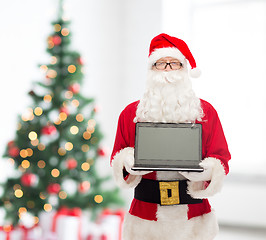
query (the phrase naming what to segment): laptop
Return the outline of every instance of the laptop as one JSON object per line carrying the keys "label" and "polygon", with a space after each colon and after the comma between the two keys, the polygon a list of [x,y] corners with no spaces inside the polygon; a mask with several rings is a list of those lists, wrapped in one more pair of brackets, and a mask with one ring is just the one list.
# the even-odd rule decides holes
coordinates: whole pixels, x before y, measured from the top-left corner
{"label": "laptop", "polygon": [[202,128],[201,124],[189,123],[156,123],[138,122],[136,124],[134,162],[133,170],[156,171],[189,171],[202,172],[203,168],[199,164],[202,159]]}

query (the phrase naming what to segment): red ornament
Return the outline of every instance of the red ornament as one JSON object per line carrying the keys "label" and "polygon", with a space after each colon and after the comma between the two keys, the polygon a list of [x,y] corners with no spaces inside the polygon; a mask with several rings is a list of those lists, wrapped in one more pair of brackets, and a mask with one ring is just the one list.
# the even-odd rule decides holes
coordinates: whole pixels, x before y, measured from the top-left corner
{"label": "red ornament", "polygon": [[57,183],[50,183],[47,187],[47,192],[50,194],[58,194],[60,192],[61,188],[61,186]]}
{"label": "red ornament", "polygon": [[8,152],[9,156],[14,157],[14,158],[19,156],[20,150],[18,147],[14,146],[12,148],[11,146],[8,150]]}
{"label": "red ornament", "polygon": [[96,114],[97,113],[100,111],[100,107],[98,105],[94,107],[93,110]]}
{"label": "red ornament", "polygon": [[80,56],[77,60],[77,63],[81,65],[85,64],[84,63],[82,58]]}
{"label": "red ornament", "polygon": [[68,87],[69,90],[75,94],[79,93],[80,89],[80,85],[77,83],[75,83],[71,85]]}
{"label": "red ornament", "polygon": [[56,35],[57,36],[53,36],[52,41],[56,47],[57,46],[60,45],[62,41],[61,37]]}
{"label": "red ornament", "polygon": [[67,160],[66,163],[67,167],[69,170],[74,169],[77,167],[77,163],[76,159],[72,158],[71,158]]}
{"label": "red ornament", "polygon": [[104,157],[108,154],[108,150],[105,148],[99,148],[97,152],[98,152],[98,155]]}
{"label": "red ornament", "polygon": [[44,126],[41,131],[42,134],[45,135],[52,135],[56,133],[57,131],[56,127],[53,125],[47,125],[49,126]]}
{"label": "red ornament", "polygon": [[37,182],[37,176],[34,174],[30,173],[26,173],[22,175],[21,179],[21,183],[25,186],[30,187],[34,186]]}
{"label": "red ornament", "polygon": [[15,141],[9,141],[8,143],[8,147],[11,147],[15,145]]}
{"label": "red ornament", "polygon": [[79,183],[78,187],[78,191],[81,193],[85,193],[89,191],[90,187],[90,182],[86,181],[82,181],[84,182]]}
{"label": "red ornament", "polygon": [[69,115],[69,111],[67,107],[61,107],[59,111],[60,111],[61,114],[62,112],[66,114],[67,115]]}

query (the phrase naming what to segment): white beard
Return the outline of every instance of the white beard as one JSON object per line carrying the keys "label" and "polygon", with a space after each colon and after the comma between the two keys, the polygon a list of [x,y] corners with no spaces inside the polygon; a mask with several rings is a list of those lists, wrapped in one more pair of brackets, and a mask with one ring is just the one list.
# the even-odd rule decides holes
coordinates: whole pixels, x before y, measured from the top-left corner
{"label": "white beard", "polygon": [[192,85],[187,73],[186,69],[179,71],[161,72],[152,70],[148,70],[147,89],[137,108],[136,117],[134,120],[136,122],[156,122],[179,123],[186,123],[195,122],[196,120],[201,121],[203,116],[203,112],[201,107],[200,100],[195,94],[192,89]]}

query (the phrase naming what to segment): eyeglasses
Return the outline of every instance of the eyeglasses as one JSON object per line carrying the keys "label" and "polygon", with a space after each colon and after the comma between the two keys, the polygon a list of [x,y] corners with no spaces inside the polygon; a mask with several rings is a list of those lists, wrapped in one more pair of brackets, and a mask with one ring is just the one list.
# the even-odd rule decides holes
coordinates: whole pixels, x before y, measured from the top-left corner
{"label": "eyeglasses", "polygon": [[175,62],[158,62],[154,63],[155,68],[158,70],[162,70],[166,69],[168,65],[169,65],[172,70],[178,70],[182,68],[183,64],[181,62],[177,62],[177,61]]}

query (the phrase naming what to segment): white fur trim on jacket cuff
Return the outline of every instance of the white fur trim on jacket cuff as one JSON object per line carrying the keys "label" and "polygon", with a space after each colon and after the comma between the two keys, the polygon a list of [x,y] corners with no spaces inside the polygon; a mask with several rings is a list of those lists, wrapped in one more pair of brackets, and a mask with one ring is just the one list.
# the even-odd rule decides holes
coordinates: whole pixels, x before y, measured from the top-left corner
{"label": "white fur trim on jacket cuff", "polygon": [[223,166],[220,160],[215,158],[210,157],[205,159],[204,159],[201,164],[202,167],[206,167],[207,168],[211,167],[212,169],[211,179],[209,184],[207,187],[205,186],[206,182],[202,181],[201,182],[197,182],[189,181],[188,184],[188,194],[190,194],[193,198],[197,199],[201,199],[210,197],[214,195],[219,192],[222,188],[225,175],[225,171]]}
{"label": "white fur trim on jacket cuff", "polygon": [[132,157],[134,160],[134,148],[128,147],[127,147],[118,152],[114,157],[112,162],[113,172],[114,177],[117,184],[122,188],[132,188],[137,186],[141,180],[142,178],[143,177],[139,175],[135,175],[129,174],[129,175],[125,181],[123,174],[123,170],[125,167],[125,162],[132,162]]}

